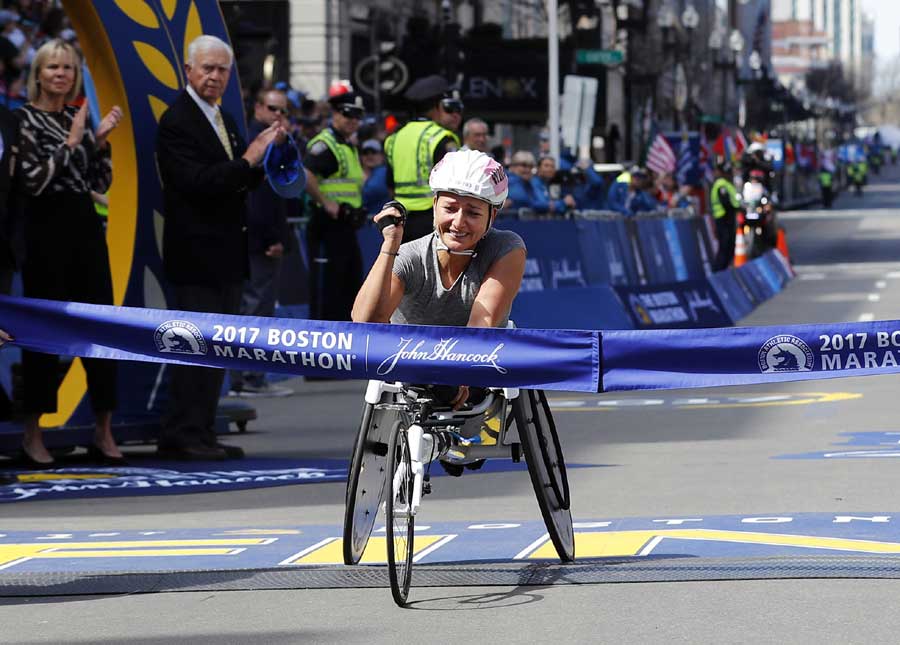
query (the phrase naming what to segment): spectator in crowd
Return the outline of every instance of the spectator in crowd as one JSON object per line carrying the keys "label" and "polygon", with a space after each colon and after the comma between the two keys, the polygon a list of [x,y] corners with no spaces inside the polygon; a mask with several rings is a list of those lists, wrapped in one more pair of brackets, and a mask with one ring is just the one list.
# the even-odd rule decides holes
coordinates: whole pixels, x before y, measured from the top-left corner
{"label": "spectator in crowd", "polygon": [[[247,194],[263,181],[262,163],[268,144],[282,141],[286,134],[280,122],[274,122],[246,146],[234,119],[217,105],[227,86],[233,62],[232,49],[215,36],[201,35],[189,44],[185,69],[187,86],[162,115],[157,133],[156,155],[163,186],[164,230],[163,265],[172,290],[174,308],[188,311],[239,314],[244,280],[248,277]],[[240,447],[220,445],[213,429],[224,372],[218,369],[174,364],[169,366],[170,398],[159,439],[158,452],[164,458],[191,460],[220,460],[243,457]]]}
{"label": "spectator in crowd", "polygon": [[536,176],[540,180],[540,185],[545,192],[547,201],[549,208],[549,213],[554,214],[562,214],[575,207],[575,199],[571,194],[562,196],[562,188],[557,172],[556,162],[554,158],[550,156],[545,156],[540,158],[538,162]]}
{"label": "spectator in crowd", "polygon": [[[28,297],[113,305],[112,281],[104,229],[94,209],[90,191],[105,193],[112,182],[111,154],[108,137],[122,119],[122,111],[117,105],[102,119],[95,133],[88,125],[87,102],[78,108],[67,105],[80,93],[81,60],[73,46],[59,39],[44,44],[36,55],[28,77],[29,103],[16,111],[20,123],[19,154],[17,160],[18,184],[28,197],[25,206],[25,259],[23,269],[24,296]],[[39,424],[40,415],[57,411],[58,356],[25,351],[22,358],[25,423],[23,454],[25,462],[37,467],[52,467],[55,462],[44,445]],[[112,436],[111,417],[117,403],[115,362],[86,358],[82,360],[87,376],[88,390],[96,424],[91,453],[111,465],[125,462]]]}
{"label": "spectator in crowd", "polygon": [[319,320],[349,321],[353,300],[363,280],[362,254],[355,232],[365,220],[362,198],[363,172],[357,148],[352,142],[365,111],[362,97],[348,89],[331,97],[329,101],[333,109],[331,124],[309,142],[305,163],[307,175],[307,191],[313,203],[311,217],[307,230],[307,247],[310,260],[310,317]]}
{"label": "spectator in crowd", "polygon": [[362,195],[364,207],[368,215],[374,215],[381,211],[383,207],[391,198],[387,183],[387,172],[381,143],[375,138],[363,142],[360,149],[360,155],[364,177],[364,182]]}
{"label": "spectator in crowd", "polygon": [[476,150],[482,152],[489,153],[488,136],[488,124],[480,118],[475,117],[466,121],[463,126],[463,143],[462,150]]}
{"label": "spectator in crowd", "polygon": [[569,172],[568,180],[562,186],[563,196],[571,196],[574,201],[574,208],[578,210],[602,210],[606,205],[606,186],[602,176],[594,170],[593,165],[589,159],[584,159],[577,162]]}
{"label": "spectator in crowd", "polygon": [[503,209],[511,210],[529,209],[537,213],[549,213],[549,204],[547,200],[547,192],[540,180],[534,175],[535,159],[531,152],[520,150],[513,155],[509,168],[509,194]]}
{"label": "spectator in crowd", "polygon": [[405,92],[404,97],[415,106],[416,112],[425,116],[408,123],[385,141],[385,150],[388,167],[388,186],[392,188],[396,199],[402,203],[407,210],[407,220],[405,225],[403,243],[431,234],[433,227],[433,197],[428,184],[431,168],[440,161],[446,153],[457,150],[461,145],[456,132],[461,124],[464,107],[458,90],[451,89],[446,79],[436,74],[419,79]]}
{"label": "spectator in crowd", "polygon": [[538,159],[551,155],[551,144],[548,130],[544,129],[539,134],[539,142],[535,157]]}
{"label": "spectator in crowd", "polygon": [[649,173],[643,168],[634,165],[630,170],[619,175],[616,180],[610,188],[607,198],[607,208],[629,216],[637,213],[656,210],[660,205],[649,192],[652,184]]}
{"label": "spectator in crowd", "polygon": [[[299,215],[301,204],[299,199],[286,199],[278,195],[267,181],[248,194],[247,218],[249,279],[244,283],[240,310],[242,315],[264,317],[274,317],[283,257],[292,245],[293,235],[286,218]],[[248,135],[252,140],[273,125],[287,128],[288,101],[285,92],[275,89],[258,91],[255,102],[253,116],[248,126]],[[268,383],[265,372],[232,370],[230,374],[230,394],[238,396],[288,396],[294,393],[292,389]]]}
{"label": "spectator in crowd", "polygon": [[687,208],[692,205],[689,186],[680,187],[673,173],[668,172],[662,174],[658,182],[657,199],[662,206],[668,209],[683,208]]}

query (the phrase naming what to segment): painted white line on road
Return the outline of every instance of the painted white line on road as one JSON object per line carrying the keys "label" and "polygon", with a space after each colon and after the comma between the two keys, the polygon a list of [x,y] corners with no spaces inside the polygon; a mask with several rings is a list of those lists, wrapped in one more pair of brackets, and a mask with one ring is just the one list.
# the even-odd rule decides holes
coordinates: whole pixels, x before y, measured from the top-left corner
{"label": "painted white line on road", "polygon": [[860,315],[858,319],[859,322],[870,322],[874,320],[874,314],[872,313],[867,313],[869,312],[861,314]]}
{"label": "painted white line on road", "polygon": [[875,293],[872,293],[868,294],[867,299],[870,302],[876,302],[880,301],[881,297],[880,294]]}
{"label": "painted white line on road", "polygon": [[822,273],[802,273],[798,275],[798,279],[803,280],[811,280],[809,281],[818,280],[822,280],[826,279],[826,274]]}
{"label": "painted white line on road", "polygon": [[887,282],[884,280],[883,280],[876,281],[875,286],[878,289],[885,289],[887,286]]}

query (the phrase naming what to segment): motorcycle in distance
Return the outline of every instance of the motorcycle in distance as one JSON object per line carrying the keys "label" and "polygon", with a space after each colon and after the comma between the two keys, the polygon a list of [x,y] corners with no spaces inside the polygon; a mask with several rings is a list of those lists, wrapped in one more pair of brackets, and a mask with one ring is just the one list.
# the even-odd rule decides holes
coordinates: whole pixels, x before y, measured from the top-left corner
{"label": "motorcycle in distance", "polygon": [[755,170],[750,173],[749,181],[745,182],[742,192],[742,199],[744,210],[744,228],[743,232],[746,245],[748,258],[759,257],[768,250],[776,248],[777,238],[777,226],[775,206],[773,199],[763,182],[764,176],[763,171]]}

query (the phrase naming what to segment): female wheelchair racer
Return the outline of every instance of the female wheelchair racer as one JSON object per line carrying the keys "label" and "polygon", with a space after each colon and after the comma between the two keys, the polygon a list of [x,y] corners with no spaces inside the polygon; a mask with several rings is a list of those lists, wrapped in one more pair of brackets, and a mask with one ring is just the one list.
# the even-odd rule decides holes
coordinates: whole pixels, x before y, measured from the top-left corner
{"label": "female wheelchair racer", "polygon": [[[461,474],[463,463],[478,468],[482,455],[497,456],[497,448],[519,459],[519,444],[506,439],[513,418],[548,531],[562,560],[572,560],[575,554],[565,467],[546,397],[542,392],[488,389],[471,392],[464,384],[442,395],[439,386],[428,387],[370,382],[362,421],[350,469],[344,530],[344,562],[357,564],[372,532],[376,514],[387,491],[385,507],[388,558],[395,601],[405,603],[412,560],[412,522],[422,491],[430,491],[427,472],[422,483],[422,467],[438,457],[449,474]],[[434,233],[401,245],[405,213],[397,202],[388,203],[374,218],[384,237],[380,252],[354,302],[352,320],[358,322],[485,327],[505,327],[524,273],[526,256],[525,244],[515,232],[493,229],[493,223],[508,194],[508,181],[503,166],[484,153],[470,150],[448,153],[431,171],[429,183],[434,196]],[[402,547],[406,567],[395,571],[395,548]],[[405,537],[395,540],[396,516],[403,515]],[[487,433],[491,446],[465,449]],[[396,490],[402,474],[410,480],[408,494]],[[417,472],[416,491],[410,475]],[[508,403],[512,402],[513,414],[507,415]],[[468,438],[459,432],[466,425]],[[428,449],[420,448],[424,436]]]}

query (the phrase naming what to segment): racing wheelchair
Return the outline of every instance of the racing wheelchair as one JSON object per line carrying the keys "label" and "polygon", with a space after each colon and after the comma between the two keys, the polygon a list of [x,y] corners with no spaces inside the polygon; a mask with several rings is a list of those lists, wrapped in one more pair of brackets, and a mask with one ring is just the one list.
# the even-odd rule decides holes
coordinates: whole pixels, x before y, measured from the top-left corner
{"label": "racing wheelchair", "polygon": [[433,462],[440,459],[451,463],[477,465],[481,459],[504,457],[518,461],[524,457],[533,487],[549,536],[561,561],[574,561],[574,535],[570,509],[570,496],[565,464],[557,432],[547,399],[543,391],[505,388],[489,388],[479,391],[483,398],[454,411],[439,394],[439,386],[421,386],[370,380],[367,387],[362,417],[351,460],[347,486],[343,538],[343,558],[347,565],[357,564],[365,551],[379,511],[383,509],[386,537],[388,570],[393,598],[398,605],[405,606],[408,596],[414,559],[414,524],[423,496],[431,491],[430,469]]}

